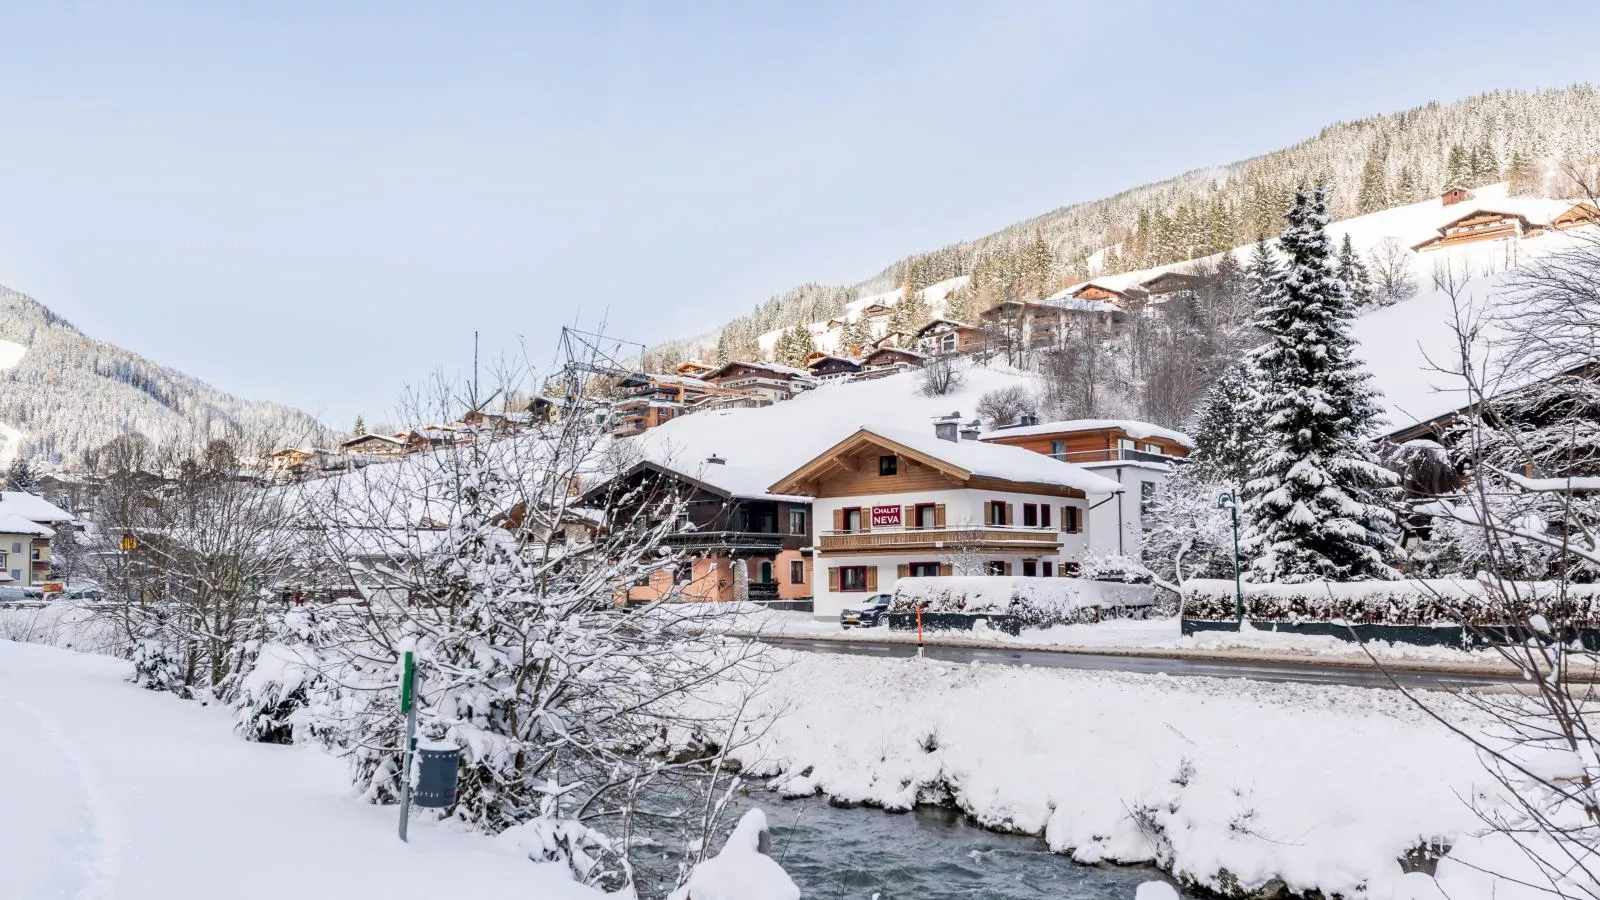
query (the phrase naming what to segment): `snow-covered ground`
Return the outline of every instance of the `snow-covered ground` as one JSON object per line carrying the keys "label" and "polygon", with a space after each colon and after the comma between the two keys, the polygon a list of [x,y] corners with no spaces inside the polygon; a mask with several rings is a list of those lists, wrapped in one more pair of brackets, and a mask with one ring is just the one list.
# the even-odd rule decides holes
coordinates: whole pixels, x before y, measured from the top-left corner
{"label": "snow-covered ground", "polygon": [[27,352],[27,346],[16,342],[0,339],[0,370],[6,370],[14,367],[20,362]]}
{"label": "snow-covered ground", "polygon": [[[1042,834],[1052,848],[1084,861],[1156,862],[1186,880],[1214,887],[1254,889],[1280,878],[1292,890],[1388,898],[1402,873],[1396,858],[1429,838],[1464,845],[1478,821],[1462,802],[1488,783],[1470,747],[1392,691],[987,666],[795,653],[762,702],[781,716],[754,744],[734,752],[751,772],[775,777],[774,786],[791,793],[823,792],[841,801],[905,808],[918,802],[949,801],[992,828]],[[1436,698],[1447,713],[1469,721],[1467,705],[1444,694]]]}
{"label": "snow-covered ground", "polygon": [[575,885],[560,871],[517,857],[497,841],[420,821],[412,823],[409,845],[397,840],[395,808],[370,806],[350,796],[345,763],[316,749],[252,744],[234,736],[226,711],[128,685],[125,661],[0,640],[0,770],[11,774],[0,804],[0,896],[22,900],[78,898],[85,900],[179,900],[315,898],[416,898],[479,897],[599,898],[598,892]]}

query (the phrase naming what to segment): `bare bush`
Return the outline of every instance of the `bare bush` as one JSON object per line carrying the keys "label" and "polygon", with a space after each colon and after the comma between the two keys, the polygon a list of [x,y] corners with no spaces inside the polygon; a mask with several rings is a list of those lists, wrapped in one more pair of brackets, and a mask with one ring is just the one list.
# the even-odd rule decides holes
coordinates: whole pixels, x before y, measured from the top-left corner
{"label": "bare bush", "polygon": [[1025,415],[1036,415],[1038,411],[1037,398],[1028,390],[1020,384],[985,392],[979,399],[976,406],[977,415],[993,427],[999,427],[1013,425]]}
{"label": "bare bush", "polygon": [[958,365],[956,358],[953,354],[943,353],[930,358],[918,373],[921,392],[927,396],[943,396],[959,390],[965,384],[965,374]]}

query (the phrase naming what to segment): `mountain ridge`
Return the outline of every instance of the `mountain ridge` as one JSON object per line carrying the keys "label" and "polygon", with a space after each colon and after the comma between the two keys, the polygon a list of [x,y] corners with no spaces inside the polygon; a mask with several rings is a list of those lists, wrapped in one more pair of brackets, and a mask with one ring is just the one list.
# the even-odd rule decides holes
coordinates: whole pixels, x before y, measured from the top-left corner
{"label": "mountain ridge", "polygon": [[1098,199],[1066,204],[981,236],[901,258],[852,285],[804,284],[757,304],[753,310],[698,335],[659,342],[652,347],[645,362],[660,365],[695,356],[723,359],[763,353],[760,337],[780,329],[834,319],[859,297],[909,286],[915,290],[959,276],[972,276],[967,296],[955,296],[959,308],[985,307],[1003,296],[1042,296],[1082,278],[1196,259],[1276,233],[1295,185],[1314,180],[1333,185],[1331,216],[1338,220],[1435,196],[1452,180],[1471,187],[1510,179],[1514,190],[1531,195],[1570,196],[1559,171],[1565,163],[1600,163],[1600,88],[1585,83],[1541,91],[1495,90],[1447,103],[1436,101],[1399,111],[1331,123],[1303,141],[1230,163],[1202,166]]}
{"label": "mountain ridge", "polygon": [[245,434],[266,436],[286,443],[324,439],[332,433],[310,414],[276,402],[242,399],[182,372],[105,341],[91,337],[32,297],[0,284],[0,465],[7,464],[19,453],[44,468],[82,463],[85,454],[122,433],[137,432],[156,440],[191,430],[206,437],[235,438]]}

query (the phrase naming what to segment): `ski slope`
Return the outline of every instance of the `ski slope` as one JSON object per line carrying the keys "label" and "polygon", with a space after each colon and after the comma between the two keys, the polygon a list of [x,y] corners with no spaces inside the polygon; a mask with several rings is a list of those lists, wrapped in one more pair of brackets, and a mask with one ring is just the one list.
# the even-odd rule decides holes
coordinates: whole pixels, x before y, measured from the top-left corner
{"label": "ski slope", "polygon": [[603,894],[571,883],[561,870],[518,858],[496,841],[418,821],[411,828],[409,846],[397,840],[395,807],[373,807],[350,797],[344,763],[316,749],[252,744],[235,737],[226,711],[139,689],[126,682],[127,661],[0,640],[0,769],[12,775],[0,805],[0,895],[10,900],[69,898],[90,900],[283,900],[287,898],[353,898],[538,897],[542,900],[593,900]]}
{"label": "ski slope", "polygon": [[5,370],[13,368],[18,365],[26,353],[27,349],[25,345],[11,341],[0,339],[0,370]]}

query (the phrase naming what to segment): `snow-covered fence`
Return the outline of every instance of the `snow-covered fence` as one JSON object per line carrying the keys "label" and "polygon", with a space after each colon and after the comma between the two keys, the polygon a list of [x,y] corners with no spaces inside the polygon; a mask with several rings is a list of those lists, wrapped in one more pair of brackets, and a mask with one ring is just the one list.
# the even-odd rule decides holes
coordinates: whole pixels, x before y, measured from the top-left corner
{"label": "snow-covered fence", "polygon": [[1142,617],[1155,601],[1156,588],[1150,585],[1100,581],[1084,579],[1001,576],[939,576],[902,578],[897,581],[893,605],[895,611],[911,611],[919,606],[928,611],[1015,615],[1025,628],[1099,621],[1105,618]]}
{"label": "snow-covered fence", "polygon": [[[1506,598],[1480,581],[1464,579],[1395,580],[1339,583],[1322,581],[1288,584],[1247,584],[1243,586],[1244,618],[1259,622],[1321,622],[1421,626],[1458,625],[1491,627],[1503,625]],[[1600,585],[1563,585],[1553,582],[1505,583],[1505,587],[1531,606],[1538,605],[1551,609],[1565,604],[1564,617],[1600,627]],[[1236,616],[1235,586],[1232,580],[1193,579],[1183,583],[1183,618],[1203,620],[1233,620]]]}

